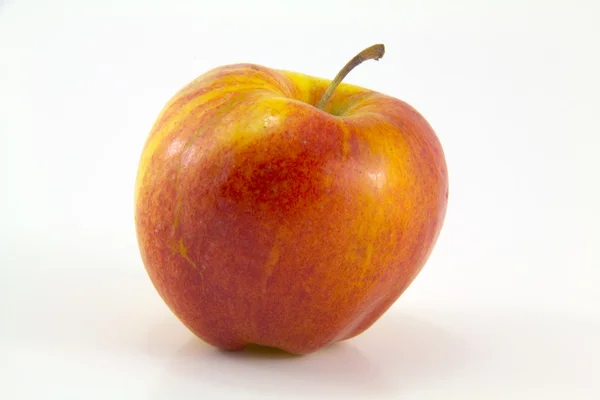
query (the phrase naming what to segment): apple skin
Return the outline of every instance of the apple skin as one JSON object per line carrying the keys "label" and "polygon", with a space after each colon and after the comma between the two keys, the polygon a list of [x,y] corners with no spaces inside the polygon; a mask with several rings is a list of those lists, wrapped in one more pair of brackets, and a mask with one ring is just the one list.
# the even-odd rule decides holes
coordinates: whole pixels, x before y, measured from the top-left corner
{"label": "apple skin", "polygon": [[427,121],[405,102],[374,91],[343,83],[337,88],[324,111],[314,106],[331,81],[253,64],[235,64],[214,68],[185,86],[166,105],[156,121],[143,148],[135,187],[135,224],[142,261],[157,292],[182,323],[201,339],[221,349],[238,350],[251,343],[274,347],[296,354],[308,354],[334,342],[352,338],[370,327],[404,292],[425,264],[437,240],[446,214],[448,194],[447,166],[441,144]]}

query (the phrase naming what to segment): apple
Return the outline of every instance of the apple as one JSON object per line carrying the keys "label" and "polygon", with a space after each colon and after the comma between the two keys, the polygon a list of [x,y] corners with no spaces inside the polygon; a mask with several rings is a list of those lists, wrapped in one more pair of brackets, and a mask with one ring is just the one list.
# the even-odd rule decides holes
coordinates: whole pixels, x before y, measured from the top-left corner
{"label": "apple", "polygon": [[405,102],[384,94],[341,82],[351,69],[367,59],[378,59],[385,53],[383,44],[366,48],[348,63],[333,81],[252,64],[225,65],[208,71],[182,88],[165,106],[155,122],[143,147],[135,186],[135,225],[141,257],[153,286],[169,308],[190,331],[208,343],[221,349],[237,350],[251,344],[273,347],[295,354],[307,354],[338,341],[349,339],[366,330],[400,297],[424,266],[439,236],[447,209],[448,179],[444,152],[435,133],[423,116]]}

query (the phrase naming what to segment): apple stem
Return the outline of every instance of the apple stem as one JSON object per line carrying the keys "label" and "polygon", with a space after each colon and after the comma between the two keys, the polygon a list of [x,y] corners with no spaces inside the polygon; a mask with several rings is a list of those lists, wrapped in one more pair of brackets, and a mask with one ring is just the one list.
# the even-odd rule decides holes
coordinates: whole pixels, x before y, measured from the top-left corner
{"label": "apple stem", "polygon": [[334,91],[350,71],[363,62],[370,59],[379,60],[385,54],[385,48],[383,44],[376,44],[365,49],[352,58],[339,72],[327,88],[317,104],[317,107],[323,111]]}

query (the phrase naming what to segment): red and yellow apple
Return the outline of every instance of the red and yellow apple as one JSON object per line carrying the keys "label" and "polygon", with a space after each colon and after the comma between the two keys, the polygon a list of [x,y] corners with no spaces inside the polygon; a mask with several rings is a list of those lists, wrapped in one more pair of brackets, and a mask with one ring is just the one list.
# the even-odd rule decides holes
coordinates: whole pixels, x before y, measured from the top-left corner
{"label": "red and yellow apple", "polygon": [[370,327],[403,293],[426,263],[439,234],[446,212],[448,192],[447,166],[440,142],[427,121],[407,103],[381,93],[339,82],[352,66],[332,81],[252,64],[237,64],[218,67],[198,77],[173,96],[156,119],[142,151],[135,187],[135,222],[141,257],[154,287],[173,313],[198,337],[219,348],[234,350],[253,344],[271,346],[296,354],[307,354],[334,342],[354,337]]}

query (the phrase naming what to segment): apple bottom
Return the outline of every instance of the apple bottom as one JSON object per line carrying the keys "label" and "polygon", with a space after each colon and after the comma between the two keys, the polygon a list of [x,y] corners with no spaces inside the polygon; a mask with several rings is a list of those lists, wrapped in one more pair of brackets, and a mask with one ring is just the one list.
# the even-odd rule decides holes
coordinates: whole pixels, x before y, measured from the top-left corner
{"label": "apple bottom", "polygon": [[[250,345],[255,345],[280,349],[291,354],[302,355],[309,354],[334,343],[350,339],[362,333],[380,318],[409,285],[417,274],[419,270],[414,270],[411,277],[393,290],[378,292],[387,294],[368,299],[357,291],[354,300],[356,304],[367,303],[367,306],[347,307],[345,311],[334,308],[329,311],[309,311],[311,307],[316,310],[315,300],[308,296],[291,296],[292,302],[270,296],[266,301],[258,299],[259,293],[251,294],[247,293],[245,297],[214,290],[215,286],[207,284],[212,274],[207,270],[200,273],[191,266],[172,260],[174,262],[169,269],[158,269],[148,268],[151,280],[160,296],[177,318],[198,338],[213,346],[226,351],[240,351]],[[303,285],[292,285],[288,289],[292,293]],[[307,330],[297,328],[308,320]],[[256,301],[252,301],[252,296],[256,296]],[[328,296],[325,292],[319,296]]]}
{"label": "apple bottom", "polygon": [[307,347],[306,345],[296,346],[290,344],[262,341],[251,341],[229,340],[221,338],[208,337],[194,330],[193,326],[180,319],[183,324],[197,337],[208,344],[225,351],[229,351],[234,352],[243,351],[246,347],[255,345],[263,347],[272,348],[296,355],[306,355],[317,351],[321,349],[353,338],[359,335],[371,327],[389,308],[393,304],[394,300],[389,300],[380,305],[367,316],[363,319],[356,322],[346,329],[339,335],[337,335],[334,339],[324,343],[320,343]]}

